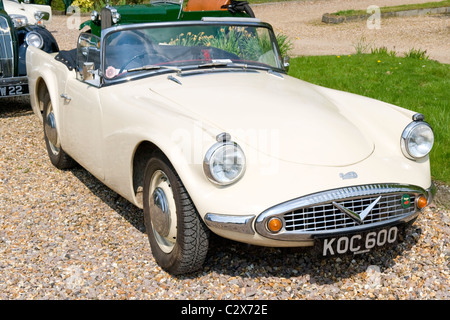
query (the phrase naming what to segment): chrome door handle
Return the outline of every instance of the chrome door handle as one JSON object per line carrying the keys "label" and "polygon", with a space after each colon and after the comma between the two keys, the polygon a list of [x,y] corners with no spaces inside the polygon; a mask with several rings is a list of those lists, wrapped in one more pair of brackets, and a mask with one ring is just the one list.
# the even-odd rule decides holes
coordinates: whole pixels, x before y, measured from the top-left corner
{"label": "chrome door handle", "polygon": [[67,94],[64,93],[60,95],[60,97],[66,99],[64,100],[70,101],[71,100],[71,96],[70,98]]}

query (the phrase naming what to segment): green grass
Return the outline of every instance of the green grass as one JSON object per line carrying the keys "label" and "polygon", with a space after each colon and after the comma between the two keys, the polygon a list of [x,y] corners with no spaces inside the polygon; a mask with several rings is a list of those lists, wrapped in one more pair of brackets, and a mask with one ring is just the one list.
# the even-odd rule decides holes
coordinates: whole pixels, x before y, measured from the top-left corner
{"label": "green grass", "polygon": [[[381,13],[392,12],[402,11],[406,10],[410,10],[425,9],[443,7],[450,6],[450,0],[444,0],[446,1],[433,2],[417,4],[411,4],[395,6],[388,6],[380,8]],[[364,15],[368,13],[364,10],[355,10],[349,9],[351,10],[344,10],[334,13],[334,15],[343,16]]]}
{"label": "green grass", "polygon": [[435,144],[431,154],[431,170],[434,179],[450,184],[450,176],[450,65],[426,59],[426,55],[409,55],[401,57],[388,53],[384,50],[373,50],[373,54],[365,54],[334,56],[316,56],[291,58],[289,75],[323,86],[350,92],[381,100],[390,103],[424,114],[427,122],[431,124],[435,133]]}

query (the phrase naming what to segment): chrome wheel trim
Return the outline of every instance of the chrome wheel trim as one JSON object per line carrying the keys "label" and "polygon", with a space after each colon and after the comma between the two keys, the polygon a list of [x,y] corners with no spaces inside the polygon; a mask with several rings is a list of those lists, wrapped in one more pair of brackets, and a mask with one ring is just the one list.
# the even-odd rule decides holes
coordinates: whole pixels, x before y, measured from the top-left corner
{"label": "chrome wheel trim", "polygon": [[176,243],[177,225],[176,206],[172,189],[167,175],[162,170],[158,170],[153,173],[150,181],[149,196],[149,208],[153,233],[157,243],[161,250],[166,253],[170,253],[173,249]]}
{"label": "chrome wheel trim", "polygon": [[53,110],[51,101],[50,101],[46,111],[46,114],[44,116],[44,130],[51,150],[54,155],[58,155],[60,151],[60,143],[59,138],[56,127],[56,123],[55,116]]}

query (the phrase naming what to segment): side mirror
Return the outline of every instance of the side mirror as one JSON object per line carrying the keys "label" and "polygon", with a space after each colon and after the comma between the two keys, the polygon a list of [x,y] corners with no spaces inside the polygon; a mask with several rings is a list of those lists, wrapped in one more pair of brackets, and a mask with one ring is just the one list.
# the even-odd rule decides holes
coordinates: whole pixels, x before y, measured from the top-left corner
{"label": "side mirror", "polygon": [[86,33],[81,33],[78,40],[77,51],[77,60],[76,65],[77,75],[77,79],[81,81],[85,81],[92,85],[96,86],[100,86],[100,53],[100,38],[94,35]]}
{"label": "side mirror", "polygon": [[50,14],[48,12],[36,11],[34,14],[34,16],[36,20],[36,24],[42,24],[42,20],[44,20],[48,21],[50,18]]}
{"label": "side mirror", "polygon": [[290,62],[290,58],[289,56],[285,56],[284,58],[283,56],[283,65],[287,73],[289,70]]}

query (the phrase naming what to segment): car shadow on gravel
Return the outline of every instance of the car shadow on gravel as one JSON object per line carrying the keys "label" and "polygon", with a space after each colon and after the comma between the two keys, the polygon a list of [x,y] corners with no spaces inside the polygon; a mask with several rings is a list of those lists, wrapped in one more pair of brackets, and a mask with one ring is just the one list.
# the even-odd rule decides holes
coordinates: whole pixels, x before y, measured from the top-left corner
{"label": "car shadow on gravel", "polygon": [[[186,275],[176,276],[179,280],[188,279],[193,279],[213,273],[235,277],[239,276],[245,278],[280,277],[284,278],[299,277],[306,277],[310,283],[316,283],[320,285],[329,284],[351,277],[356,274],[364,272],[371,266],[377,266],[382,272],[396,264],[396,258],[402,255],[416,245],[422,231],[417,224],[407,227],[403,241],[387,247],[356,256],[346,255],[329,258],[322,258],[316,250],[310,247],[301,248],[284,248],[262,247],[241,243],[223,238],[211,233],[209,250],[204,266],[199,271]],[[127,200],[110,189],[82,167],[78,166],[70,170],[92,193],[130,223],[137,230],[145,234],[145,228],[142,210],[136,207]]]}
{"label": "car shadow on gravel", "polygon": [[3,98],[0,99],[0,118],[7,118],[16,117],[27,116],[33,113],[31,108],[30,101],[28,95],[23,97]]}
{"label": "car shadow on gravel", "polygon": [[97,197],[130,223],[135,228],[141,232],[145,233],[145,226],[143,220],[143,215],[142,211],[127,200],[109,188],[86,170],[79,165],[76,166],[76,167],[70,170],[74,176],[78,179]]}
{"label": "car shadow on gravel", "polygon": [[254,246],[240,243],[213,235],[211,241],[209,252],[203,270],[190,276],[194,277],[205,272],[214,272],[220,274],[225,274],[233,277],[238,276],[247,278],[278,277],[286,278],[297,277],[306,277],[310,283],[325,284],[332,284],[338,281],[351,277],[356,274],[367,271],[370,266],[376,266],[382,272],[396,264],[396,258],[402,255],[416,245],[422,231],[418,226],[413,224],[406,229],[405,238],[399,243],[367,253],[358,255],[345,255],[329,258],[323,258],[313,247],[295,248],[275,248]]}

